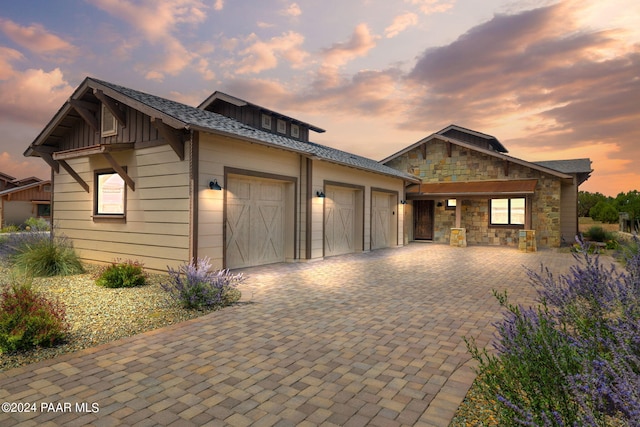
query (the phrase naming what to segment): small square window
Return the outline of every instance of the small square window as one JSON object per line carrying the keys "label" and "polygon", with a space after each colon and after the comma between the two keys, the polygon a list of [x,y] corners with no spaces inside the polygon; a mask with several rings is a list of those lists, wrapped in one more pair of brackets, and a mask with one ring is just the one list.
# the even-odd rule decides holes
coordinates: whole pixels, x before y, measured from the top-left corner
{"label": "small square window", "polygon": [[51,208],[50,204],[38,204],[37,207],[37,216],[40,217],[50,217],[51,215]]}
{"label": "small square window", "polygon": [[445,209],[454,210],[456,209],[457,201],[457,199],[447,199],[445,205]]}
{"label": "small square window", "polygon": [[283,120],[278,119],[277,122],[277,129],[278,133],[286,134],[286,122]]}
{"label": "small square window", "polygon": [[106,108],[104,104],[102,104],[101,117],[101,136],[105,137],[117,135],[117,121],[115,117],[108,108]]}
{"label": "small square window", "polygon": [[299,138],[300,136],[299,126],[294,124],[291,124],[291,136],[295,138]]}
{"label": "small square window", "polygon": [[271,116],[270,116],[266,114],[262,114],[262,126],[263,128],[271,130],[272,126],[272,123]]}

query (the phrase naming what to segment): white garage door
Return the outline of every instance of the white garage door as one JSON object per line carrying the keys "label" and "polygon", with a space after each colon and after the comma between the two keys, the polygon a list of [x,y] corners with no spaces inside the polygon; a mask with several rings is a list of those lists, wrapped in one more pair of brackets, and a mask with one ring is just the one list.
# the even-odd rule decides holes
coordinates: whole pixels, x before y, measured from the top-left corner
{"label": "white garage door", "polygon": [[394,236],[392,227],[395,225],[393,219],[394,218],[392,202],[392,195],[388,193],[372,192],[372,219],[371,242],[371,248],[374,249],[384,248],[392,246],[392,240]]}
{"label": "white garage door", "polygon": [[226,219],[226,268],[237,268],[281,262],[285,261],[284,237],[285,184],[277,181],[248,177],[228,177],[227,182]]}
{"label": "white garage door", "polygon": [[356,249],[356,234],[355,230],[356,218],[356,190],[337,187],[327,187],[325,201],[325,222],[324,226],[325,234],[324,256],[330,256],[354,252]]}

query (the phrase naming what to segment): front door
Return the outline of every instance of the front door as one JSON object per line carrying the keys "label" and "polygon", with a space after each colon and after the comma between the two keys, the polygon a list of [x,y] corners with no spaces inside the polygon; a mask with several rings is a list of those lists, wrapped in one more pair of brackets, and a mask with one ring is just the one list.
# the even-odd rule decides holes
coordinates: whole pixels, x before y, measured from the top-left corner
{"label": "front door", "polygon": [[414,220],[414,240],[433,240],[434,218],[434,200],[414,200],[413,204]]}

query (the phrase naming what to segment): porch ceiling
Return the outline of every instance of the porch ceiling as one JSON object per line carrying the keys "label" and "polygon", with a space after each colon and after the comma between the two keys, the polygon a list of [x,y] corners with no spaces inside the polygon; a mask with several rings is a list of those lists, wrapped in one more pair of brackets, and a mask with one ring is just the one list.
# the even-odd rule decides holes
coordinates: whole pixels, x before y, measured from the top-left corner
{"label": "porch ceiling", "polygon": [[536,179],[528,180],[507,180],[460,182],[445,182],[416,184],[408,186],[406,190],[406,195],[408,199],[428,197],[449,198],[491,196],[508,196],[533,194],[537,183]]}

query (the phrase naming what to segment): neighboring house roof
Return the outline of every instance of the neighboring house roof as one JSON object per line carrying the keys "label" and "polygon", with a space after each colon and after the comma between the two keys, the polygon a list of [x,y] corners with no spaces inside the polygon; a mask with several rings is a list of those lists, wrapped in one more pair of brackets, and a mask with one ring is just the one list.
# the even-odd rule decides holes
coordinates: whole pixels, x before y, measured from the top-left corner
{"label": "neighboring house roof", "polygon": [[2,191],[0,191],[0,197],[2,197],[8,194],[12,194],[18,192],[24,191],[41,186],[51,184],[51,181],[39,181],[37,182],[33,182],[29,184],[24,185],[17,187],[10,188]]}
{"label": "neighboring house roof", "polygon": [[418,147],[435,139],[450,143],[491,156],[500,159],[536,170],[565,179],[573,178],[572,175],[541,165],[523,160],[492,150],[481,148],[474,144],[461,141],[460,140],[445,136],[438,133],[434,133],[380,161],[380,163],[384,164]]}
{"label": "neighboring house roof", "polygon": [[239,107],[250,106],[258,109],[275,116],[289,120],[294,123],[298,123],[305,126],[314,131],[320,133],[326,132],[324,129],[282,114],[280,113],[252,103],[222,92],[216,91],[200,104],[197,108],[205,110],[210,105],[219,99]]}
{"label": "neighboring house roof", "polygon": [[0,179],[7,181],[12,181],[16,179],[16,178],[7,174],[0,172]]}
{"label": "neighboring house roof", "polygon": [[474,138],[479,138],[485,140],[496,151],[504,153],[509,151],[500,143],[496,137],[466,128],[453,124],[435,133],[466,142],[472,143]]}
{"label": "neighboring house roof", "polygon": [[[166,124],[178,129],[194,130],[234,137],[252,142],[299,153],[309,157],[402,179],[406,181],[415,182],[420,180],[412,175],[389,167],[367,158],[311,142],[305,142],[263,131],[246,125],[234,119],[215,113],[111,83],[88,77],[75,91],[70,99],[79,99],[89,88],[102,90],[104,94],[152,117],[159,118]],[[72,108],[68,100],[25,152],[25,156],[39,155],[32,147],[48,144],[55,144],[57,125],[63,121],[66,115]]]}

